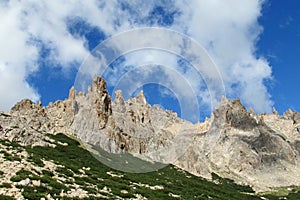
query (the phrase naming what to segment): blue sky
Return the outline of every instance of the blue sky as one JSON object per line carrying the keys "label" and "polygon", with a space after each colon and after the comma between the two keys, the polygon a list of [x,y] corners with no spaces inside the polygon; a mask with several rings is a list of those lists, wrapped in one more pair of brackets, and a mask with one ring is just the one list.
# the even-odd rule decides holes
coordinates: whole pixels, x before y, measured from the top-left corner
{"label": "blue sky", "polygon": [[281,114],[289,108],[295,110],[300,111],[300,80],[299,76],[300,72],[300,8],[299,10],[300,2],[293,0],[289,0],[285,1],[268,1],[263,8],[262,16],[259,20],[264,29],[258,42],[258,54],[264,55],[271,64],[273,71],[274,80],[270,83],[268,88],[272,96],[276,108]]}
{"label": "blue sky", "polygon": [[[104,40],[128,30],[141,27],[162,27],[177,31],[190,37],[199,43],[207,52],[218,68],[223,79],[228,98],[240,98],[247,108],[252,107],[258,112],[271,112],[274,106],[281,114],[289,108],[300,111],[299,75],[300,71],[300,13],[299,4],[296,0],[278,1],[270,1],[250,0],[243,2],[236,0],[225,3],[221,1],[165,1],[151,1],[146,5],[137,1],[89,1],[83,4],[76,0],[71,4],[65,4],[58,1],[46,2],[31,1],[33,2],[4,1],[0,3],[0,69],[0,110],[7,110],[18,101],[23,98],[30,98],[36,101],[40,99],[44,105],[57,100],[67,98],[69,89],[74,84],[78,70],[91,51]],[[171,65],[182,74],[183,79],[196,90],[201,115],[198,119],[191,116],[186,118],[193,121],[201,120],[210,113],[209,92],[205,84],[205,80],[200,76],[194,76],[192,66],[184,65],[178,56],[152,52],[147,50],[122,56],[110,65],[111,70],[108,74],[108,87],[112,96],[116,85],[114,73],[129,73],[125,69],[130,69],[143,64],[141,60],[153,59],[150,61],[166,66]],[[133,96],[142,88],[146,97],[151,104],[159,104],[162,108],[170,109],[180,114],[182,110],[180,102],[175,96],[186,95],[182,92],[174,92],[181,88],[180,83],[172,84],[172,88],[164,86],[155,76],[162,76],[162,73],[153,74],[154,83],[149,83],[141,87],[136,87]],[[129,38],[133,43],[135,38]]]}

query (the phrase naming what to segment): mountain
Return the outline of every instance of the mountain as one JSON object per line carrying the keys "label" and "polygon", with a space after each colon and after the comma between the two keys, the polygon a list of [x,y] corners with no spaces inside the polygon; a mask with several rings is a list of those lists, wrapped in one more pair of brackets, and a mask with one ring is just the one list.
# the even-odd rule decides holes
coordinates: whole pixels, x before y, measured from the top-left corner
{"label": "mountain", "polygon": [[299,154],[300,150],[300,114],[289,110],[281,116],[274,110],[274,114],[255,114],[251,109],[249,113],[239,100],[229,100],[224,97],[219,106],[205,122],[195,124],[179,118],[176,113],[148,104],[142,91],[135,97],[124,101],[121,90],[116,92],[116,97],[113,102],[106,88],[106,81],[100,77],[95,76],[87,93],[77,92],[71,87],[68,99],[56,101],[45,107],[26,98],[15,105],[9,113],[0,112],[1,167],[0,194],[4,198],[11,196],[18,199],[63,198],[71,198],[156,199],[178,198],[185,199],[251,199],[262,198],[279,199],[271,194],[277,191],[279,195],[297,199],[300,182]]}

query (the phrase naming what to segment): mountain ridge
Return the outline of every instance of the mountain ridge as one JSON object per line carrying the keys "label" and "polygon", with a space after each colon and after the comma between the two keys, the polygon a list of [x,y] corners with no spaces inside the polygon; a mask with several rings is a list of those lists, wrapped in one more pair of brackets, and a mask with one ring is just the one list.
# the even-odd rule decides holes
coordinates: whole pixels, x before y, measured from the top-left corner
{"label": "mountain ridge", "polygon": [[159,162],[172,164],[195,175],[211,179],[211,174],[215,173],[223,177],[232,179],[240,184],[249,185],[254,188],[257,192],[269,190],[273,187],[286,187],[292,185],[300,185],[299,173],[300,135],[300,114],[289,110],[281,116],[275,111],[271,114],[256,114],[252,111],[248,112],[239,100],[229,100],[224,97],[219,106],[205,122],[194,124],[179,118],[176,113],[163,110],[159,107],[149,105],[141,90],[138,96],[125,101],[121,91],[117,91],[115,100],[113,102],[106,88],[106,81],[96,75],[87,93],[78,92],[72,87],[66,100],[59,100],[44,107],[39,103],[35,103],[27,99],[23,100],[15,105],[9,113],[0,112],[0,139],[4,139],[17,142],[21,145],[42,146],[53,146],[49,137],[39,133],[64,133],[74,136],[86,143],[98,146],[110,153],[129,153],[139,158]]}

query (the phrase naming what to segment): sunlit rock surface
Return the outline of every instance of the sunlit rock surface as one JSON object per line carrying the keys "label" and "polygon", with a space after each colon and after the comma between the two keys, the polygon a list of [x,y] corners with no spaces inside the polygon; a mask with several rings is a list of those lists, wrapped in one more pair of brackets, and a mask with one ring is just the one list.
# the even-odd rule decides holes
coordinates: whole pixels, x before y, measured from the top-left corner
{"label": "sunlit rock surface", "polygon": [[64,133],[75,136],[86,143],[99,146],[106,151],[114,153],[130,153],[143,159],[173,164],[194,174],[208,178],[215,172],[221,176],[233,179],[237,182],[253,186],[258,191],[264,191],[271,187],[294,185],[300,185],[300,169],[299,164],[300,142],[300,114],[289,110],[280,117],[275,109],[273,114],[255,114],[252,109],[249,113],[239,100],[228,100],[224,97],[219,106],[213,113],[211,118],[202,123],[194,124],[179,118],[176,113],[164,110],[159,107],[148,104],[142,90],[137,97],[125,101],[121,91],[116,91],[116,99],[112,100],[106,88],[106,82],[101,77],[95,76],[87,93],[76,92],[73,87],[70,89],[69,98],[64,100],[59,100],[44,107],[39,103],[35,103],[27,99],[23,100],[15,105],[9,113],[0,112],[0,138],[18,142],[22,145],[45,146],[53,145],[48,137],[44,133]]}

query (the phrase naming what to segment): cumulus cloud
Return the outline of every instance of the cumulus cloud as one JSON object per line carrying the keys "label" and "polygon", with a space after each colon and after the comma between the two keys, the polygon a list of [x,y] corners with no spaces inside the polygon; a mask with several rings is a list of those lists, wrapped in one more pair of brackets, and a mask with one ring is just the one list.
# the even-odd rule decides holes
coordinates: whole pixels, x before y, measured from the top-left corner
{"label": "cumulus cloud", "polygon": [[262,0],[254,0],[240,1],[236,0],[224,1],[218,0],[208,1],[201,0],[197,1],[191,1],[190,8],[197,8],[197,12],[192,12],[193,14],[188,21],[188,33],[203,45],[215,62],[221,72],[226,88],[227,95],[231,97],[239,97],[248,106],[252,106],[257,112],[271,111],[273,103],[270,99],[270,95],[267,90],[264,81],[268,79],[272,79],[272,71],[268,62],[264,58],[256,56],[256,43],[263,28],[259,25],[258,20],[260,16],[263,2]]}
{"label": "cumulus cloud", "polygon": [[84,47],[84,39],[80,38],[75,40],[67,30],[66,24],[64,21],[66,17],[72,11],[67,9],[70,6],[57,5],[58,2],[47,3],[40,1],[2,1],[0,4],[0,41],[1,45],[0,50],[0,93],[1,97],[0,102],[0,109],[7,110],[17,102],[23,98],[30,98],[36,102],[40,97],[36,90],[27,81],[28,76],[38,72],[40,53],[43,45],[50,50],[49,58],[44,58],[49,61],[49,65],[57,66],[57,64],[67,68],[71,63],[80,62],[88,53]]}
{"label": "cumulus cloud", "polygon": [[[26,81],[28,76],[38,72],[41,55],[41,48],[46,47],[51,52],[45,58],[49,63],[49,67],[56,67],[67,68],[74,67],[73,63],[81,63],[90,52],[87,43],[88,38],[83,34],[71,32],[70,27],[79,20],[101,31],[106,38],[134,28],[151,26],[156,27],[165,27],[188,35],[203,46],[216,64],[225,85],[227,95],[231,97],[240,97],[247,106],[251,106],[258,112],[270,111],[272,107],[270,96],[264,83],[265,79],[271,79],[272,70],[267,61],[256,55],[256,43],[262,30],[257,20],[261,16],[262,0],[233,0],[227,1],[217,0],[207,1],[203,0],[181,1],[147,1],[147,5],[141,1],[101,1],[93,0],[84,2],[77,0],[69,2],[55,0],[51,1],[5,1],[0,4],[0,79],[0,109],[6,110],[21,98],[28,97],[34,100],[40,99],[36,89]],[[137,65],[144,66],[145,62],[154,63],[161,66],[169,66],[164,68],[169,76],[169,81],[173,81],[172,86],[177,96],[185,96],[182,86],[176,80],[177,74],[166,71],[171,68],[187,80],[201,103],[208,104],[212,103],[210,98],[213,93],[220,93],[216,86],[209,90],[204,87],[207,82],[199,77],[192,67],[182,67],[182,63],[178,62],[180,58],[161,53],[147,52],[123,55],[126,63],[122,66]],[[120,76],[133,69],[128,67],[111,71],[111,81],[117,83]],[[95,55],[91,61],[93,67],[86,71],[91,75],[95,72],[101,71],[99,63],[106,64]],[[146,67],[141,67],[139,73],[152,74],[152,79],[160,83],[164,83],[159,79],[155,79],[154,74]],[[169,42],[166,38],[153,35],[148,37],[156,37],[161,44],[165,44]],[[173,41],[170,48],[182,50],[183,46],[178,46],[177,42]],[[134,34],[128,39],[137,46]],[[208,78],[214,79],[212,73]],[[117,46],[122,49],[122,43]],[[204,72],[209,74],[209,68]],[[139,61],[144,58],[144,63]]]}

